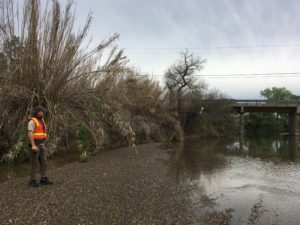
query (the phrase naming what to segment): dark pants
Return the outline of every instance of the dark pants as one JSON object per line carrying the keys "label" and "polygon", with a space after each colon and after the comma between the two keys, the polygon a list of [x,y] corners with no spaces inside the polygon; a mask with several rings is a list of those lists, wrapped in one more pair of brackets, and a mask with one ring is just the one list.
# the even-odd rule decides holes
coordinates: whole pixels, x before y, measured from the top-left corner
{"label": "dark pants", "polygon": [[29,148],[30,154],[30,180],[36,180],[37,166],[37,165],[39,161],[40,167],[40,173],[41,177],[45,177],[46,175],[47,156],[45,146],[44,144],[40,144],[39,146],[38,144],[38,151],[34,153],[34,151],[33,153],[31,147]]}

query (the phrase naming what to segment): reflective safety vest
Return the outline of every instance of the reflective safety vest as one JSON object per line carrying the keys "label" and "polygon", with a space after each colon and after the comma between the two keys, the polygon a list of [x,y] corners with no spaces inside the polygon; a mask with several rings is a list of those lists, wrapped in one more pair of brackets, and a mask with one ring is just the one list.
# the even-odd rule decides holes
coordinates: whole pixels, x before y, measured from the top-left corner
{"label": "reflective safety vest", "polygon": [[35,129],[33,133],[33,138],[38,140],[42,140],[46,138],[47,136],[46,127],[46,123],[45,125],[44,119],[42,119],[42,123],[41,124],[40,120],[34,117],[30,118],[34,121],[35,125]]}

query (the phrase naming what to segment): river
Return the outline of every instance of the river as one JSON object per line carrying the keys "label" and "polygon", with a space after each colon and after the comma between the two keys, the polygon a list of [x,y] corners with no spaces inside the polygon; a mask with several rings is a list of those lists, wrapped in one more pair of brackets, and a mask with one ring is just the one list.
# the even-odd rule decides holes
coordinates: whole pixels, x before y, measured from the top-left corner
{"label": "river", "polygon": [[300,224],[300,159],[299,144],[296,138],[287,137],[277,138],[256,138],[247,139],[239,138],[230,142],[226,142],[216,139],[194,140],[186,140],[184,143],[171,146],[176,151],[173,151],[170,163],[170,175],[175,177],[178,183],[190,186],[189,195],[193,217],[198,221],[207,220],[207,224],[212,224],[216,223],[225,224]]}

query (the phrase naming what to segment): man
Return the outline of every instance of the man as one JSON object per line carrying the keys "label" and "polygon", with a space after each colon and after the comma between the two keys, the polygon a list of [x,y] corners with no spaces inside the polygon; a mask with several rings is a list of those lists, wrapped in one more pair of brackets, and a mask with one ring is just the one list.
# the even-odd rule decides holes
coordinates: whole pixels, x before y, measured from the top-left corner
{"label": "man", "polygon": [[39,161],[40,167],[40,173],[41,175],[40,184],[45,185],[50,185],[53,183],[47,178],[46,173],[47,155],[45,145],[45,141],[47,137],[47,130],[46,125],[43,118],[46,110],[41,106],[34,107],[33,116],[28,123],[28,133],[30,156],[30,178],[29,185],[32,187],[40,187],[36,180],[36,175],[37,165]]}

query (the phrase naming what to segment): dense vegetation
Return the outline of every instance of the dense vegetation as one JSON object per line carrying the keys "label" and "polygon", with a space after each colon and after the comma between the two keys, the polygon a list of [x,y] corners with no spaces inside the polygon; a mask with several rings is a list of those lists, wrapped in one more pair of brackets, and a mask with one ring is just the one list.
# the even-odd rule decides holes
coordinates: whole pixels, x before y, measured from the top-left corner
{"label": "dense vegetation", "polygon": [[[122,51],[117,48],[118,33],[103,41],[95,48],[84,45],[92,19],[90,14],[87,18],[86,23],[78,33],[74,32],[74,20],[75,16],[74,5],[69,2],[63,11],[58,1],[48,2],[47,8],[42,8],[39,0],[25,0],[23,8],[19,8],[10,0],[1,0],[0,11],[0,152],[1,162],[10,161],[18,162],[24,160],[28,157],[26,125],[34,106],[41,105],[47,108],[46,120],[49,128],[48,150],[50,155],[68,149],[79,150],[84,161],[90,154],[113,147],[128,144],[134,147],[138,143],[143,143],[153,141],[181,141],[185,133],[189,134],[221,136],[230,133],[224,131],[232,131],[233,121],[229,104],[224,95],[216,91],[209,90],[203,81],[197,83],[193,78],[194,85],[185,85],[177,95],[173,95],[175,89],[168,86],[164,87],[159,83],[139,74],[136,70],[128,65],[128,60]],[[192,78],[195,72],[202,68],[204,61],[199,61],[199,65],[186,73],[187,77]],[[186,52],[187,58],[195,59],[194,55]],[[182,66],[182,56],[175,66]],[[210,101],[216,99],[220,101]]]}

